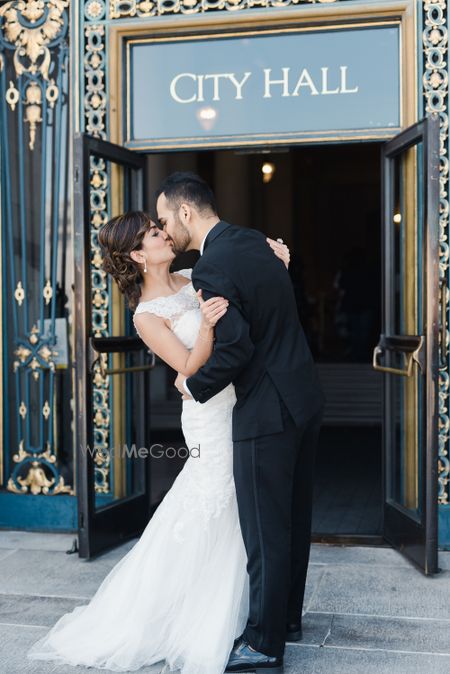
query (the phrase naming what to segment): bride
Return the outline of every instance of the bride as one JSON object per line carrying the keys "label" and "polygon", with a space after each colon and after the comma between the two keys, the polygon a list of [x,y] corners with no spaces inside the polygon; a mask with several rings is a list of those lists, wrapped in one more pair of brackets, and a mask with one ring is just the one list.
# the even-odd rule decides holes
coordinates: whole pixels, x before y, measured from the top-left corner
{"label": "bride", "polygon": [[[247,558],[240,528],[233,475],[232,410],[237,397],[231,384],[204,404],[186,397],[183,401],[181,424],[187,448],[200,447],[200,451],[189,457],[137,542],[108,573],[89,602],[60,617],[53,627],[28,650],[28,658],[128,672],[160,662],[164,671],[181,670],[182,674],[223,674],[235,639],[242,634],[248,615],[248,589]],[[196,372],[208,359],[213,349],[214,327],[227,310],[227,298],[216,297],[203,301],[190,282],[191,270],[168,271],[175,255],[171,238],[143,212],[130,212],[114,218],[101,228],[98,238],[104,254],[103,268],[112,275],[128,302],[137,332],[150,349],[177,371],[187,376]],[[287,247],[271,239],[266,240],[276,254],[288,267],[289,253]]]}

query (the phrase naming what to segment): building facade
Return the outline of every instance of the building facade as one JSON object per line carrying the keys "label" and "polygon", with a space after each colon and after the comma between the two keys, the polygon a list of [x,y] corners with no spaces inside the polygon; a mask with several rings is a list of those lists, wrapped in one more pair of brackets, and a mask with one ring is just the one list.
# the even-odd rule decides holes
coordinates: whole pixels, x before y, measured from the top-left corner
{"label": "building facade", "polygon": [[[0,527],[80,532],[80,553],[87,556],[142,528],[185,458],[176,447],[179,402],[170,391],[171,376],[136,337],[126,305],[102,269],[97,230],[111,215],[129,208],[152,208],[152,191],[168,170],[195,169],[212,183],[225,217],[284,237],[304,267],[303,303],[299,302],[328,392],[328,424],[355,448],[333,467],[335,484],[346,465],[370,464],[366,438],[375,438],[379,469],[379,527],[349,524],[344,534],[384,537],[405,550],[420,565],[433,573],[433,549],[450,547],[448,370],[448,11],[444,0],[29,0],[14,0],[0,4],[0,99],[2,278],[2,441],[0,449]],[[161,446],[162,462],[109,451],[124,444]],[[366,496],[374,485],[357,471],[352,482]],[[334,444],[318,473],[327,471],[339,451]],[[354,286],[366,287],[361,299],[355,296]],[[370,433],[358,441],[355,428]]]}

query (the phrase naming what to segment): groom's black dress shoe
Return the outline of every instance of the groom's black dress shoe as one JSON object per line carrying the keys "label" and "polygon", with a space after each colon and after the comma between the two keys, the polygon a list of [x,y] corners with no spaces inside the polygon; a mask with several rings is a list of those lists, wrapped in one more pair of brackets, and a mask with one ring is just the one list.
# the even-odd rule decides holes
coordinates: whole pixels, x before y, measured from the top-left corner
{"label": "groom's black dress shoe", "polygon": [[294,642],[302,640],[302,626],[300,622],[292,623],[288,623],[286,629],[286,641]]}
{"label": "groom's black dress shoe", "polygon": [[256,672],[267,672],[271,674],[283,674],[284,670],[283,665],[283,660],[281,657],[269,656],[251,649],[243,637],[236,641],[230,654],[228,664],[225,672]]}

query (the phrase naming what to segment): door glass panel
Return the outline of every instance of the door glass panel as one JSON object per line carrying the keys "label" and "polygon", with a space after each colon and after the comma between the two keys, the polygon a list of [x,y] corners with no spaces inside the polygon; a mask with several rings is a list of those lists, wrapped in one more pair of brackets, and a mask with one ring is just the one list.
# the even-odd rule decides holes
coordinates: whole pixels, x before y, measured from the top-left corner
{"label": "door glass panel", "polygon": [[[144,372],[129,372],[129,368],[141,365],[149,360],[149,355],[141,350],[123,351],[119,340],[118,351],[108,353],[100,352],[93,368],[93,442],[95,509],[99,510],[121,500],[144,493],[146,488],[144,467],[146,447],[140,447],[139,439],[141,434],[142,414],[140,402]],[[92,293],[92,337],[97,338],[117,336],[123,338],[136,336],[131,316],[123,296],[113,278],[103,270],[101,254],[97,236],[98,230],[104,222],[130,208],[132,170],[128,167],[91,154],[90,161],[91,281]],[[108,374],[107,370],[125,370],[114,374]]]}
{"label": "door glass panel", "polygon": [[438,394],[439,358],[439,178],[440,117],[433,113],[410,127],[385,144],[382,152],[383,166],[383,324],[379,342],[373,352],[373,368],[384,373],[384,497],[383,536],[429,575],[437,572],[437,477],[439,398]]}
{"label": "door glass panel", "polygon": [[[423,303],[425,296],[422,285],[423,253],[423,200],[419,197],[423,180],[423,143],[419,142],[394,157],[392,168],[392,211],[391,215],[392,249],[391,254],[393,293],[387,334],[402,336],[419,336],[423,334]],[[410,376],[390,375],[390,389],[393,413],[392,425],[390,478],[387,483],[387,500],[407,509],[413,517],[420,520],[422,512],[422,501],[420,496],[422,461],[421,453],[425,440],[423,436],[423,416],[425,412],[423,401],[424,376],[421,369],[415,362]],[[412,354],[403,350],[390,350],[387,354],[388,365],[399,370],[406,370]]]}

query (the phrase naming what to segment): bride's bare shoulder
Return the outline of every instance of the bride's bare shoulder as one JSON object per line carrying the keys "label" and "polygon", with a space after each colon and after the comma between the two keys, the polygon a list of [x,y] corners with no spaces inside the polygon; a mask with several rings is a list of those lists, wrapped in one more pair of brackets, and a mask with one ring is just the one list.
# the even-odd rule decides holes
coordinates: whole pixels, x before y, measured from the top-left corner
{"label": "bride's bare shoulder", "polygon": [[144,331],[148,336],[154,334],[165,328],[170,328],[170,321],[165,317],[151,311],[151,307],[147,308],[142,308],[139,312],[137,309],[133,315],[133,322],[137,333],[142,340]]}

